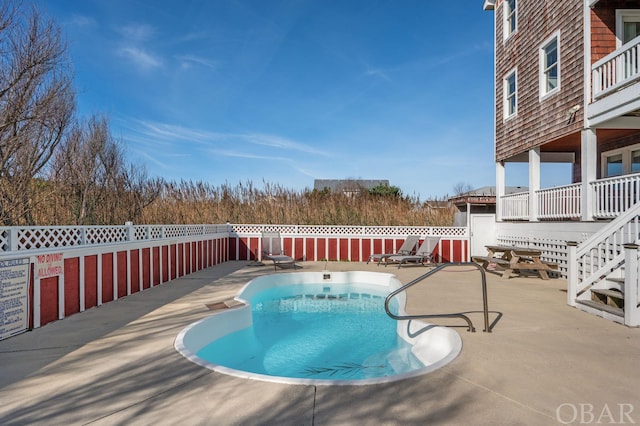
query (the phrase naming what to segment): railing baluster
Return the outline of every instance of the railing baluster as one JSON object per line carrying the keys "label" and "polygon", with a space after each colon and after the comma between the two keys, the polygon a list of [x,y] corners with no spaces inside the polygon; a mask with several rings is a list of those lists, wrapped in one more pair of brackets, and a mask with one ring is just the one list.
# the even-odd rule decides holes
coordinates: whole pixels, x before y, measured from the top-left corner
{"label": "railing baluster", "polygon": [[640,52],[640,37],[637,37],[598,61],[592,65],[592,95],[594,100],[609,92],[640,78],[640,71],[638,61],[638,52]]}

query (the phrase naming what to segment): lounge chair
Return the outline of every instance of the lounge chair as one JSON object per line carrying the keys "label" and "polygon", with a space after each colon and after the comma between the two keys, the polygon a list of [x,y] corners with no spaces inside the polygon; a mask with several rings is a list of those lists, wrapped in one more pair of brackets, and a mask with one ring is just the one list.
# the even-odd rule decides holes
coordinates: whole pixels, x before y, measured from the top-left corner
{"label": "lounge chair", "polygon": [[296,269],[295,259],[293,257],[286,255],[282,249],[280,233],[278,232],[262,232],[262,238],[261,242],[262,246],[262,260],[271,260],[274,264],[274,270],[276,270],[278,266],[289,264],[293,265],[293,268]]}
{"label": "lounge chair", "polygon": [[415,253],[419,242],[419,236],[415,235],[408,235],[405,240],[401,246],[396,253],[375,254],[371,254],[367,260],[367,264],[373,260],[378,258],[378,266],[384,260],[386,261],[390,256],[397,255],[410,255]]}
{"label": "lounge chair", "polygon": [[420,264],[424,266],[425,263],[436,263],[437,259],[433,252],[440,241],[440,237],[426,237],[414,255],[395,255],[389,256],[386,260],[386,264],[393,263],[397,263],[399,268],[404,264],[412,263],[415,264]]}

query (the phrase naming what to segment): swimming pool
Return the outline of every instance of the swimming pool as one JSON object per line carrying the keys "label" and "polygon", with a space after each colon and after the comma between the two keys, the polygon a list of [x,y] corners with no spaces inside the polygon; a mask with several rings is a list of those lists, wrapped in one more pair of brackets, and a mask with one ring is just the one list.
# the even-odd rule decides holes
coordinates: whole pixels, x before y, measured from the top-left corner
{"label": "swimming pool", "polygon": [[[355,271],[349,272],[330,272],[324,271],[265,275],[251,281],[236,295],[236,300],[247,302],[245,306],[219,312],[187,327],[176,338],[175,347],[184,356],[196,363],[218,372],[240,377],[291,384],[358,385],[387,382],[428,373],[448,363],[458,355],[461,349],[461,339],[455,331],[442,327],[436,327],[420,321],[394,321],[384,313],[384,297],[402,284],[391,274]],[[404,313],[405,295],[401,293],[394,308],[400,314]]]}

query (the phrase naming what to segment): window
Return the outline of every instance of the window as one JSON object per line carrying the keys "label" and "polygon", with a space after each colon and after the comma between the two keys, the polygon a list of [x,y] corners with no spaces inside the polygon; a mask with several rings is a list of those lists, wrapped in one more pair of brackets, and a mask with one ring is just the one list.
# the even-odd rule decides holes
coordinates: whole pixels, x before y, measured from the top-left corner
{"label": "window", "polygon": [[517,110],[517,74],[515,70],[509,74],[505,77],[504,82],[504,118],[506,119],[516,114]]}
{"label": "window", "polygon": [[[618,48],[634,39],[640,35],[640,9],[618,9],[616,12],[616,44]],[[640,61],[636,55],[622,55],[618,66],[622,74],[621,77],[625,79],[636,75],[640,65]]]}
{"label": "window", "polygon": [[623,175],[623,161],[622,154],[617,154],[615,155],[611,155],[606,157],[606,165],[607,163],[606,173],[607,177],[614,176]]}
{"label": "window", "polygon": [[618,9],[616,12],[616,27],[617,47],[620,47],[624,44],[634,39],[635,37],[640,36],[640,9]]}
{"label": "window", "polygon": [[633,173],[640,173],[640,145],[638,144],[602,153],[602,176],[607,177],[618,176]]}
{"label": "window", "polygon": [[551,93],[558,91],[560,86],[560,66],[559,62],[560,58],[559,51],[560,38],[558,32],[544,42],[539,51],[540,73],[540,97],[542,98]]}
{"label": "window", "polygon": [[631,173],[639,173],[640,171],[640,150],[635,150],[631,152]]}
{"label": "window", "polygon": [[504,0],[504,20],[503,24],[504,32],[503,30],[504,40],[508,39],[512,34],[516,32],[517,28],[516,0]]}

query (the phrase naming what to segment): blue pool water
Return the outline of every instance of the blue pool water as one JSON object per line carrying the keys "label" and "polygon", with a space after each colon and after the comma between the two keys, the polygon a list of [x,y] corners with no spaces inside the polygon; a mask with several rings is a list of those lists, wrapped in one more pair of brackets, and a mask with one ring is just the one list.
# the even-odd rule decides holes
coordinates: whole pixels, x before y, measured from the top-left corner
{"label": "blue pool water", "polygon": [[311,379],[352,380],[382,377],[400,374],[423,368],[423,364],[412,354],[410,345],[398,335],[396,321],[388,317],[384,310],[384,294],[371,289],[340,284],[328,286],[321,284],[306,284],[275,287],[256,293],[249,301],[251,306],[252,325],[219,338],[200,349],[196,355],[205,361],[230,368],[264,375]]}

